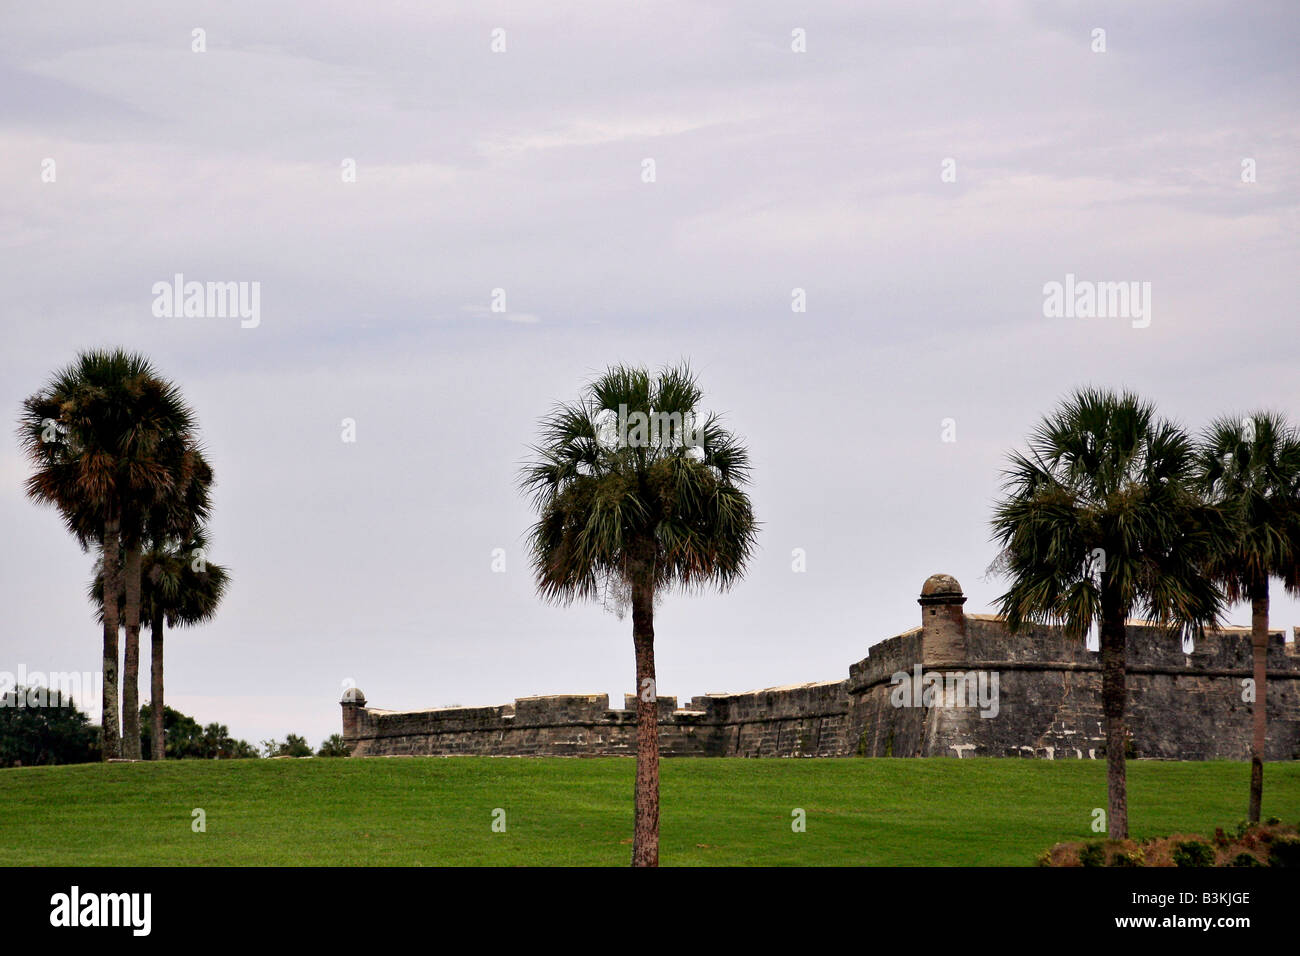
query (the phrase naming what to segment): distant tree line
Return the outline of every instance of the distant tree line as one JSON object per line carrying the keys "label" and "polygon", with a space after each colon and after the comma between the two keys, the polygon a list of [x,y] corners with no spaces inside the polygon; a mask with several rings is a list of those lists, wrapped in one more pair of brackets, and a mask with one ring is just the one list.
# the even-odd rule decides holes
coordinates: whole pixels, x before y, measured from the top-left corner
{"label": "distant tree line", "polygon": [[[100,731],[69,697],[54,691],[49,693],[48,706],[34,707],[0,706],[0,767],[31,766],[95,762],[101,760]],[[165,756],[169,759],[242,759],[283,756],[296,757],[347,757],[349,752],[341,735],[335,734],[326,739],[314,754],[304,737],[290,733],[283,742],[264,740],[260,749],[246,741],[232,737],[227,726],[214,722],[202,727],[197,719],[164,705],[163,716]],[[152,741],[153,720],[149,704],[141,708],[140,717],[144,744],[143,759],[156,759]],[[27,689],[17,688],[4,697],[12,703]]]}
{"label": "distant tree line", "polygon": [[[235,759],[259,757],[258,750],[246,741],[232,738],[227,727],[215,722],[202,726],[193,718],[164,705],[163,712],[165,758]],[[153,759],[151,707],[147,704],[141,708],[142,728],[146,759]]]}

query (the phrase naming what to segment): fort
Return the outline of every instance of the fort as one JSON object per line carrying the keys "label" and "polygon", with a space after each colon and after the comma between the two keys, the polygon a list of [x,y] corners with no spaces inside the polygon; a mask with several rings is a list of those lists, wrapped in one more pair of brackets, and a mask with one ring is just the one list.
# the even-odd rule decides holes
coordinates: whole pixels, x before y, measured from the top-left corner
{"label": "fort", "polygon": [[[921,625],[870,647],[866,658],[850,665],[845,679],[694,698],[679,708],[675,697],[657,698],[661,754],[668,756],[831,757],[980,756],[1095,759],[1105,755],[1099,655],[1053,626],[1033,626],[1013,636],[998,616],[965,613],[962,589],[951,575],[933,575],[921,588]],[[1253,704],[1247,702],[1246,684],[1253,674],[1249,628],[1227,628],[1207,633],[1189,650],[1164,630],[1143,622],[1128,622],[1127,719],[1132,757],[1176,760],[1249,759]],[[611,708],[607,694],[524,697],[502,706],[395,712],[370,707],[360,689],[349,689],[342,700],[343,735],[352,756],[451,755],[550,756],[634,755],[636,699],[626,694],[623,708]],[[1300,627],[1287,642],[1282,631],[1270,631],[1267,654],[1268,760],[1300,759]]]}

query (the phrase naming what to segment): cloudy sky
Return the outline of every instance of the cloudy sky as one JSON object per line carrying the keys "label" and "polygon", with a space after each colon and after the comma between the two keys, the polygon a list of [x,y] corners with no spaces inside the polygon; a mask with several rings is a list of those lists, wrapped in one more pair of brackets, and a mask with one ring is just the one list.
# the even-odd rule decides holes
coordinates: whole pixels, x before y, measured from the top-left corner
{"label": "cloudy sky", "polygon": [[[147,352],[194,404],[218,481],[212,558],[233,568],[233,587],[216,623],[169,638],[168,703],[247,739],[337,733],[341,682],[355,680],[375,706],[393,709],[501,703],[530,694],[632,690],[631,624],[596,606],[554,607],[537,600],[521,544],[532,514],[513,483],[541,415],[610,363],[693,362],[707,399],[751,446],[762,545],[744,582],[726,595],[666,598],[656,620],[660,690],[680,696],[843,677],[869,646],[918,622],[917,591],[931,572],[956,575],[978,612],[998,595],[987,522],[1005,455],[1071,387],[1131,386],[1194,430],[1216,414],[1270,407],[1300,415],[1296,313],[1300,16],[1293,3],[735,3],[219,3],[177,5],[7,4],[0,14],[0,409],[14,421],[21,401],[85,346],[119,345]],[[101,644],[84,592],[91,565],[52,512],[24,500],[25,466],[10,430],[0,449],[0,670],[98,670]],[[188,280],[260,282],[260,323],[245,329],[238,317],[156,317],[152,287],[180,273]],[[1150,282],[1150,320],[1044,316],[1044,284],[1065,279]],[[1275,625],[1300,625],[1300,603],[1274,598]],[[791,571],[794,548],[806,552],[806,573]],[[356,442],[342,441],[342,420],[356,421]]]}

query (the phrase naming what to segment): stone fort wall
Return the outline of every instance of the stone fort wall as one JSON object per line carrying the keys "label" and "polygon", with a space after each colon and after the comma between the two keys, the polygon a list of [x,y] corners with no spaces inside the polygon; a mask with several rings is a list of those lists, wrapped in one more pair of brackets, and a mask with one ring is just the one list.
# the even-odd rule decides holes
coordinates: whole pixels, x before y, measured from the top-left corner
{"label": "stone fort wall", "polygon": [[[944,574],[929,578],[921,594],[922,625],[871,647],[867,657],[851,665],[846,680],[695,697],[680,708],[674,697],[659,697],[660,747],[663,756],[825,757],[830,756],[1017,756],[1053,759],[1095,759],[1105,755],[1099,655],[1052,627],[1037,627],[1012,637],[999,617],[965,614],[959,584]],[[354,756],[430,755],[575,756],[635,754],[635,699],[627,694],[621,708],[610,707],[608,695],[563,695],[521,698],[502,706],[395,712],[369,707],[361,691],[353,689],[342,700],[344,738]],[[1253,705],[1243,700],[1243,680],[1253,675],[1249,628],[1231,628],[1209,633],[1187,654],[1177,639],[1150,625],[1133,622],[1128,627],[1128,724],[1134,757],[1168,759],[1248,759]],[[1270,633],[1267,664],[1268,760],[1300,759],[1300,627],[1290,642],[1278,630]]]}

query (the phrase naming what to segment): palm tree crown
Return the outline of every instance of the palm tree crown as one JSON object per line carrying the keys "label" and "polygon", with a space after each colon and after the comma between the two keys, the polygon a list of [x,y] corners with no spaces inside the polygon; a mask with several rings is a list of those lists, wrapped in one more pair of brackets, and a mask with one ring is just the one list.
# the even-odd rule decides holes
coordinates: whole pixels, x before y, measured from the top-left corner
{"label": "palm tree crown", "polygon": [[1289,592],[1300,595],[1300,435],[1278,413],[1260,412],[1246,418],[1220,418],[1211,424],[1199,448],[1200,482],[1204,495],[1224,510],[1234,533],[1230,545],[1212,566],[1229,602],[1250,600],[1254,591],[1271,577],[1280,578]]}
{"label": "palm tree crown", "polygon": [[1084,389],[1069,398],[1030,435],[1028,453],[1013,452],[1005,478],[1006,496],[996,507],[993,523],[995,540],[1002,548],[995,566],[1012,580],[998,607],[1014,631],[1028,621],[1063,625],[1070,634],[1083,637],[1102,616],[1104,599],[1127,617],[1138,613],[1155,622],[1195,632],[1217,624],[1223,596],[1203,571],[1226,529],[1222,514],[1202,501],[1195,487],[1194,443],[1180,427],[1156,418],[1153,406],[1133,394]]}
{"label": "palm tree crown", "polygon": [[565,602],[620,594],[639,579],[655,589],[676,585],[688,590],[713,586],[726,589],[740,577],[753,550],[757,528],[748,496],[740,489],[749,476],[749,453],[713,414],[699,419],[700,391],[688,367],[670,368],[653,378],[646,370],[619,366],[595,380],[579,402],[559,405],[541,423],[543,441],[532,449],[538,457],[523,470],[522,485],[533,497],[540,518],[531,531],[530,542],[539,589],[546,599]]}
{"label": "palm tree crown", "polygon": [[[151,541],[142,554],[141,621],[152,627],[161,622],[172,628],[204,624],[212,619],[229,585],[229,569],[206,560],[208,542],[204,531],[200,528],[187,540],[172,539],[159,544]],[[88,593],[97,610],[97,619],[102,623],[104,615],[104,578],[102,560],[96,562],[94,576]],[[119,610],[124,603],[124,588],[119,588],[118,597]]]}
{"label": "palm tree crown", "polygon": [[56,505],[66,524],[85,548],[102,535],[105,515],[121,515],[123,509],[147,507],[176,486],[176,476],[167,458],[188,442],[196,422],[176,387],[161,377],[147,357],[119,350],[90,350],[55,375],[43,390],[25,401],[20,424],[20,441],[37,470],[27,480],[27,494],[36,501]]}

